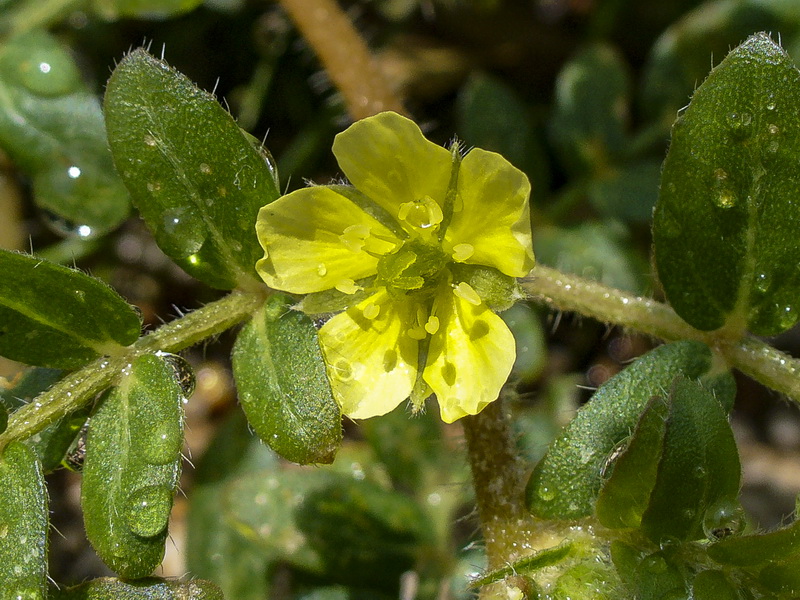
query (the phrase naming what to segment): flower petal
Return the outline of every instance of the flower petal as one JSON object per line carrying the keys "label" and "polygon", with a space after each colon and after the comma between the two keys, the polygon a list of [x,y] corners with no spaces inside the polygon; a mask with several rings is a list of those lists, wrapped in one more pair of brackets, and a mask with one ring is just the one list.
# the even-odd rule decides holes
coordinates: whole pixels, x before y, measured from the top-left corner
{"label": "flower petal", "polygon": [[443,421],[450,423],[466,415],[476,414],[497,398],[501,388],[507,379],[515,360],[516,354],[514,337],[503,321],[484,304],[476,305],[448,291],[444,291],[436,297],[433,310],[442,325],[432,337],[426,366],[423,372],[423,378],[436,393]]}
{"label": "flower petal", "polygon": [[342,170],[352,184],[396,218],[401,204],[430,197],[442,206],[450,178],[452,159],[449,151],[427,140],[414,122],[393,112],[385,112],[356,122],[334,138],[333,151]]}
{"label": "flower petal", "polygon": [[349,199],[325,186],[315,186],[295,191],[263,207],[259,212],[256,228],[259,241],[265,251],[265,257],[257,262],[256,268],[263,280],[272,288],[295,293],[309,293],[325,290],[375,274],[378,259],[364,250],[382,255],[393,250],[400,241],[389,229],[367,214]]}
{"label": "flower petal", "polygon": [[407,336],[406,331],[413,319],[415,305],[405,299],[393,300],[384,289],[376,294],[334,317],[320,329],[319,336],[333,393],[345,415],[355,419],[367,418],[384,414],[392,410],[410,395],[417,376],[418,342]]}
{"label": "flower petal", "polygon": [[444,243],[445,249],[456,261],[491,266],[512,277],[521,277],[527,275],[534,265],[529,210],[530,183],[524,173],[514,167],[499,154],[477,148],[470,151],[462,161],[459,172],[457,209],[446,232]]}

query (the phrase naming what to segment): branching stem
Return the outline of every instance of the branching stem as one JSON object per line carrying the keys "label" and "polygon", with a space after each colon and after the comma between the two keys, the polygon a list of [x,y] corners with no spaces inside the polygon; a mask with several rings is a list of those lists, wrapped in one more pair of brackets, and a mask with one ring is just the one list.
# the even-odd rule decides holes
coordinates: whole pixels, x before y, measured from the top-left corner
{"label": "branching stem", "polygon": [[99,393],[111,386],[121,373],[137,355],[155,351],[176,352],[222,332],[243,321],[263,303],[265,294],[234,292],[226,296],[167,324],[141,338],[124,353],[114,357],[101,357],[77,371],[67,376],[32,402],[10,415],[7,430],[0,435],[0,453],[10,441],[28,438],[60,418],[91,402]]}

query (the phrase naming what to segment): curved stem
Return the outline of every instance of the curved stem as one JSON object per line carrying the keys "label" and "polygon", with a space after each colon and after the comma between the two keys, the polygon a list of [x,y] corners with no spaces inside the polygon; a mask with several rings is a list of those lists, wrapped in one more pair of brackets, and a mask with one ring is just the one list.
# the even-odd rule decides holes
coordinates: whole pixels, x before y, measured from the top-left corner
{"label": "curved stem", "polygon": [[304,37],[313,48],[336,87],[341,91],[351,117],[356,120],[389,110],[403,114],[405,110],[402,103],[371,55],[366,44],[335,0],[279,0]]}
{"label": "curved stem", "polygon": [[67,376],[32,402],[10,415],[7,430],[0,435],[0,454],[5,446],[12,441],[29,437],[60,418],[89,403],[101,392],[111,386],[118,375],[137,355],[156,351],[177,352],[210,337],[214,336],[245,320],[264,302],[264,293],[234,292],[161,327],[140,339],[119,356],[98,358],[81,369]]}

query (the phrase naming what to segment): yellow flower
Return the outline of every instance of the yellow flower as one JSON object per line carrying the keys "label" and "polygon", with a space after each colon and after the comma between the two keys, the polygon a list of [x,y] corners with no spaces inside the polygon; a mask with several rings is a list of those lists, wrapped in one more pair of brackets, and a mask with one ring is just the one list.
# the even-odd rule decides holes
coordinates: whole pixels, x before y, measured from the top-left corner
{"label": "yellow flower", "polygon": [[530,186],[526,176],[497,154],[474,148],[465,157],[429,142],[413,122],[397,114],[388,112],[357,122],[336,137],[332,151],[353,187],[341,185],[317,186],[297,190],[260,209],[256,230],[266,255],[256,264],[259,274],[270,287],[297,294],[314,294],[342,302],[343,311],[329,320],[318,332],[333,392],[344,413],[352,418],[367,418],[389,412],[410,396],[417,405],[435,391],[443,420],[447,422],[478,412],[496,398],[516,358],[512,333],[476,290],[476,272],[491,281],[525,276],[533,266],[528,201]]}

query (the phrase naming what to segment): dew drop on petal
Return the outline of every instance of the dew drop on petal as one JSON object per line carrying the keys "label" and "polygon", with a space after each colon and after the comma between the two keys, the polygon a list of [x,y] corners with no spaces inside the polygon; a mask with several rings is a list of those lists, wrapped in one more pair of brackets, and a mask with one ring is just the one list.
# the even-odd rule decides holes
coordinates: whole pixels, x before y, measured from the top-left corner
{"label": "dew drop on petal", "polygon": [[327,273],[327,266],[323,263],[319,263],[317,267],[317,273],[320,277],[324,277]]}

